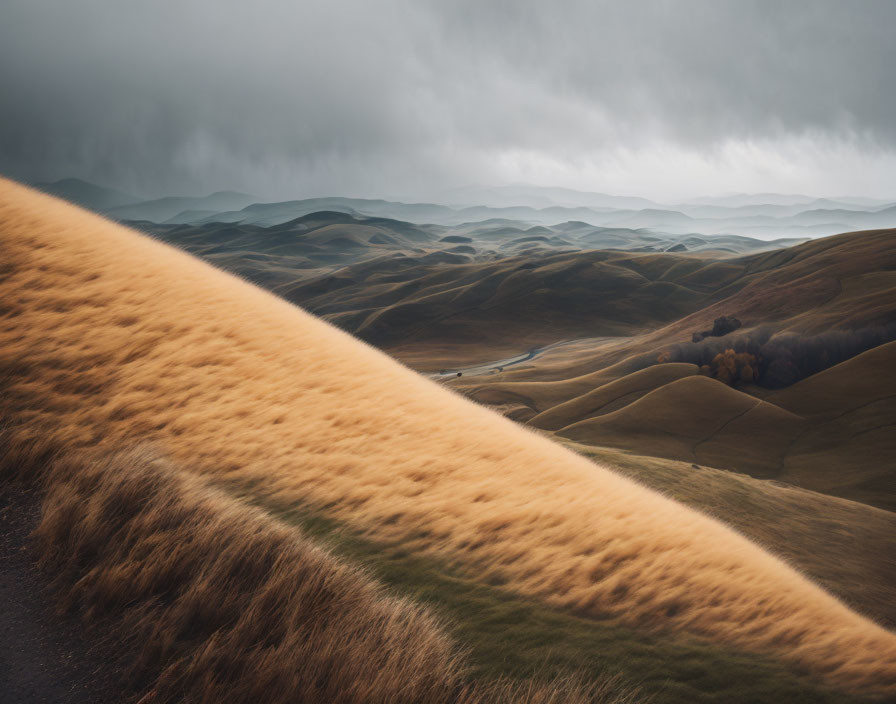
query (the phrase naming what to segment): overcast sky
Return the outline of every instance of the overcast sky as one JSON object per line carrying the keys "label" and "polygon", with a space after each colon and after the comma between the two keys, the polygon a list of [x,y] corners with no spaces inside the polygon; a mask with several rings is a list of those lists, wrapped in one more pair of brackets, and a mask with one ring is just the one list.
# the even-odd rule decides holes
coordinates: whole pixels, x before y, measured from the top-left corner
{"label": "overcast sky", "polygon": [[666,2],[447,0],[311,0],[0,0],[0,172],[27,181],[75,176],[148,196],[236,189],[271,198],[329,195],[422,196],[455,186],[523,182],[667,199],[735,191],[896,197],[896,2],[811,0]]}

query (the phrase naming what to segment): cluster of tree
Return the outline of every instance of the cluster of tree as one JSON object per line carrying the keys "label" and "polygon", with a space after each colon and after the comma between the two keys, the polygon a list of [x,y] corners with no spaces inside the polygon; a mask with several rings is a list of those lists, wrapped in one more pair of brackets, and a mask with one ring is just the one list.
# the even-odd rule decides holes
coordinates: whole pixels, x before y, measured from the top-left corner
{"label": "cluster of tree", "polygon": [[759,379],[759,361],[756,356],[747,352],[735,352],[733,348],[728,348],[714,357],[710,364],[700,366],[701,373],[718,379],[727,385],[734,386],[739,383],[748,384],[756,383]]}
{"label": "cluster of tree", "polygon": [[692,343],[698,343],[708,337],[721,337],[740,328],[742,324],[740,320],[733,316],[722,316],[715,319],[711,329],[700,332],[696,332],[692,334]]}
{"label": "cluster of tree", "polygon": [[771,327],[764,327],[743,335],[721,339],[706,337],[697,342],[684,343],[667,348],[657,357],[658,362],[686,362],[698,365],[703,373],[718,379],[730,385],[754,383],[767,388],[783,388],[879,345],[896,340],[896,324],[850,330],[833,330],[810,336],[793,333],[775,333]]}

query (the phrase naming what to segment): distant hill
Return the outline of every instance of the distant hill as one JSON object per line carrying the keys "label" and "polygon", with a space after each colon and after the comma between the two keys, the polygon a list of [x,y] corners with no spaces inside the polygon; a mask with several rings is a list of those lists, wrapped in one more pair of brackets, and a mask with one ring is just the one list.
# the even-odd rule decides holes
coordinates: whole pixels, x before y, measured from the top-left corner
{"label": "distant hill", "polygon": [[837,202],[871,206],[884,204],[888,201],[861,197],[839,197],[832,199],[820,199],[810,196],[797,194],[756,193],[754,194],[732,194],[721,196],[708,196],[689,199],[686,203],[697,204],[709,204],[736,208],[755,205],[802,206],[807,206],[822,200],[829,200]]}
{"label": "distant hill", "polygon": [[[192,224],[137,222],[137,227],[215,261],[218,265],[238,272],[263,285],[296,283],[344,266],[379,257],[404,256],[402,268],[411,268],[421,256],[430,264],[441,258],[446,262],[489,262],[508,257],[599,249],[651,252],[679,251],[702,256],[723,257],[784,247],[795,242],[785,239],[766,241],[736,236],[703,237],[671,235],[646,230],[598,227],[579,221],[562,222],[549,226],[530,227],[515,220],[498,218],[463,223],[455,226],[423,225],[381,216],[362,216],[346,205],[346,199],[316,199],[304,205],[329,205],[335,210],[313,211],[282,222],[285,213],[296,213],[296,204],[283,204],[285,211],[273,211],[271,205],[251,205],[239,212],[277,212],[275,225],[262,225],[239,221],[218,221],[217,216],[208,218],[205,211],[194,211],[201,222]],[[323,223],[341,237],[325,239],[310,232]],[[457,244],[468,245],[463,249],[456,249]],[[395,263],[382,263],[387,269]],[[442,257],[449,250],[453,256]]]}
{"label": "distant hill", "polygon": [[94,211],[103,211],[136,203],[142,199],[135,196],[115,189],[103,187],[75,178],[67,178],[53,182],[34,183],[34,187],[41,191],[68,201]]}
{"label": "distant hill", "polygon": [[186,212],[174,217],[173,221],[197,224],[221,221],[267,226],[279,224],[318,210],[336,210],[350,214],[386,217],[422,224],[434,224],[454,227],[470,222],[502,219],[524,230],[534,225],[551,226],[563,221],[578,221],[594,227],[648,228],[666,234],[689,234],[758,236],[764,239],[823,236],[854,228],[896,226],[896,210],[889,205],[851,206],[841,203],[839,208],[812,208],[812,202],[802,206],[757,205],[733,207],[701,205],[684,205],[673,208],[596,208],[584,206],[558,206],[533,207],[525,205],[452,207],[431,203],[406,203],[354,198],[315,198],[274,203],[255,203],[239,210],[221,211],[200,216]]}
{"label": "distant hill", "polygon": [[439,251],[457,245],[451,241],[435,243],[444,230],[385,218],[356,216],[335,211],[320,211],[303,215],[281,224],[267,227],[239,223],[217,222],[200,225],[155,225],[144,222],[136,223],[139,228],[268,288],[277,290],[281,287],[320,276],[344,266],[369,259],[398,257],[401,262],[410,261],[407,256],[422,256],[433,249]]}
{"label": "distant hill", "polygon": [[[521,185],[490,187],[466,187],[439,194],[434,202],[406,202],[381,199],[332,196],[269,202],[247,194],[224,191],[201,197],[172,196],[143,201],[131,196],[71,178],[51,184],[39,184],[44,190],[121,221],[144,221],[156,224],[191,224],[197,226],[224,222],[265,227],[280,225],[314,212],[333,211],[361,217],[382,217],[416,224],[458,228],[474,223],[499,220],[520,230],[541,227],[556,227],[559,223],[576,222],[592,228],[646,230],[663,237],[700,236],[740,236],[771,241],[820,237],[850,230],[878,227],[896,227],[896,204],[875,199],[851,198],[828,199],[774,194],[737,195],[717,198],[699,198],[679,204],[659,204],[644,198]],[[677,244],[673,242],[651,251],[662,251]]]}
{"label": "distant hill", "polygon": [[175,219],[179,214],[200,211],[216,213],[241,208],[254,202],[256,198],[247,194],[228,191],[221,191],[202,197],[167,197],[119,206],[107,209],[106,213],[109,217],[120,220],[150,221],[156,223],[160,223]]}

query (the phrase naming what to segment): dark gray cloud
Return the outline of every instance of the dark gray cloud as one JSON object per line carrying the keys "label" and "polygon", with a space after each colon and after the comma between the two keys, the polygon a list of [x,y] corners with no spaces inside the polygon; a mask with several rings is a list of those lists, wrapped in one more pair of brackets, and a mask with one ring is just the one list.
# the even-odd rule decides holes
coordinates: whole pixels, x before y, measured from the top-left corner
{"label": "dark gray cloud", "polygon": [[219,0],[0,0],[0,171],[27,180],[77,176],[149,194],[235,188],[275,197],[338,193],[360,195],[420,194],[466,183],[525,181],[666,197],[724,190],[783,190],[896,196],[896,41],[896,3],[887,1],[689,2],[402,1],[398,0],[223,2]]}

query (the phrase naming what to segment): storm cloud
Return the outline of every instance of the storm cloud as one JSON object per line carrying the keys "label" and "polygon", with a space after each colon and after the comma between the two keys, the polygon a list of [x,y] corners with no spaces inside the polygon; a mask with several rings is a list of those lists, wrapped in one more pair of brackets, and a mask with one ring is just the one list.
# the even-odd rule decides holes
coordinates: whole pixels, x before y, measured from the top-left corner
{"label": "storm cloud", "polygon": [[896,196],[896,41],[896,2],[589,2],[477,1],[253,1],[0,0],[0,172],[27,181],[76,176],[149,196],[233,188],[272,198],[326,195],[423,196],[463,184],[524,182],[645,195],[663,200],[724,191],[801,191],[816,195]]}

